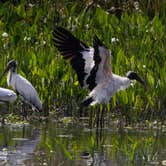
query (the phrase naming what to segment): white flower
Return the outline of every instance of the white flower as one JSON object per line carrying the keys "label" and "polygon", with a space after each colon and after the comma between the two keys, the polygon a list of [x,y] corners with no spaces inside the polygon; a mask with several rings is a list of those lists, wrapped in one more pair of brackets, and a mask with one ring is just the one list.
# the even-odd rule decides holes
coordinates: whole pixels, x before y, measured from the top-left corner
{"label": "white flower", "polygon": [[6,50],[8,46],[7,44],[3,44],[3,48]]}
{"label": "white flower", "polygon": [[8,38],[8,33],[4,32],[2,35],[2,37],[7,38]]}
{"label": "white flower", "polygon": [[24,40],[24,41],[28,39],[27,38],[25,35]]}
{"label": "white flower", "polygon": [[134,86],[134,82],[131,82],[130,84],[133,88]]}
{"label": "white flower", "polygon": [[119,42],[119,39],[114,37],[110,39],[112,40],[111,41],[112,43]]}
{"label": "white flower", "polygon": [[27,41],[31,40],[31,37],[29,37],[25,36],[24,39],[24,41],[28,40]]}
{"label": "white flower", "polygon": [[146,68],[146,65],[142,65],[143,68]]}
{"label": "white flower", "polygon": [[135,3],[134,1],[134,6],[137,11],[139,10],[139,4],[137,0]]}
{"label": "white flower", "polygon": [[43,39],[43,45],[47,44],[46,43],[45,39],[44,41]]}
{"label": "white flower", "polygon": [[34,4],[30,3],[27,5],[31,8],[35,6]]}
{"label": "white flower", "polygon": [[85,27],[87,29],[89,29],[89,24],[86,24]]}

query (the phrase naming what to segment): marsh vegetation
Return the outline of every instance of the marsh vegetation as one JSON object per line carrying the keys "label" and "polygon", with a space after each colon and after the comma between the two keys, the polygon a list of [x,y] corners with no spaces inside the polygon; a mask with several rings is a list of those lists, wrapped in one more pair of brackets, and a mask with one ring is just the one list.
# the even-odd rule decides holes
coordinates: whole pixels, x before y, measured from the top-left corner
{"label": "marsh vegetation", "polygon": [[[87,44],[92,45],[92,38],[95,32],[112,51],[112,59],[111,66],[114,73],[124,75],[129,70],[135,70],[143,77],[147,85],[146,90],[137,84],[126,91],[116,94],[110,102],[108,106],[110,112],[116,113],[119,109],[124,116],[128,118],[128,121],[139,121],[153,119],[162,119],[165,114],[165,103],[166,99],[165,90],[165,78],[166,74],[165,55],[166,50],[165,43],[165,10],[164,1],[154,2],[148,1],[144,4],[138,1],[136,2],[132,1],[120,3],[112,2],[104,2],[109,4],[107,5],[102,3],[102,1],[95,2],[91,1],[84,2],[52,1],[39,1],[35,2],[17,1],[10,1],[1,3],[0,14],[1,19],[0,24],[0,32],[1,36],[0,45],[0,71],[2,71],[9,60],[16,59],[19,64],[19,72],[34,84],[44,105],[45,115],[49,112],[56,112],[60,109],[69,114],[75,116],[78,111],[79,104],[86,95],[86,91],[81,89],[77,81],[76,75],[68,63],[64,62],[61,56],[53,45],[52,38],[52,33],[55,26],[63,26],[73,32],[73,34],[82,40],[87,42]],[[4,78],[0,86],[6,87],[6,79]],[[120,16],[117,16],[117,9],[120,13]],[[113,38],[119,39],[114,43]]]}
{"label": "marsh vegetation", "polygon": [[[37,159],[42,159],[37,155],[44,156],[44,160],[48,165],[55,164],[63,165],[66,164],[71,165],[75,162],[79,162],[78,159],[83,152],[87,152],[91,154],[94,162],[94,158],[103,157],[106,162],[108,158],[116,165],[121,165],[120,161],[124,161],[124,165],[138,165],[147,163],[154,164],[155,162],[159,164],[164,160],[166,146],[165,139],[166,98],[166,10],[166,4],[165,0],[157,1],[145,0],[147,1],[136,1],[132,0],[128,1],[69,1],[65,0],[59,1],[28,1],[23,0],[19,1],[0,1],[0,71],[1,73],[9,60],[14,59],[18,61],[18,72],[32,82],[38,92],[43,104],[44,109],[40,116],[46,116],[50,115],[53,119],[63,124],[60,128],[49,123],[51,126],[44,125],[45,130],[39,127],[41,136],[35,157],[30,159],[35,163]],[[92,108],[80,109],[80,104],[87,94],[86,90],[80,87],[75,73],[68,62],[64,61],[58,50],[54,46],[52,40],[52,32],[56,26],[61,26],[71,31],[75,36],[84,41],[89,45],[92,45],[93,35],[97,34],[104,43],[112,51],[111,66],[113,72],[120,75],[125,75],[127,70],[133,70],[137,72],[142,76],[146,83],[146,88],[136,84],[125,91],[119,92],[115,95],[107,106],[107,111],[105,115],[105,123],[106,129],[98,144],[94,130],[96,113],[96,107]],[[8,122],[15,122],[21,120],[20,107],[19,99],[14,105],[10,105],[10,108],[6,117]],[[80,122],[81,127],[76,128],[67,124],[75,124],[80,114],[90,118],[90,123],[94,124],[92,129],[87,128]],[[116,128],[111,128],[112,123],[118,119],[122,119],[129,128],[125,129],[124,133],[119,134]],[[5,77],[0,83],[0,87],[7,87]],[[1,143],[5,132],[10,133],[9,129],[5,129],[1,134]],[[156,130],[139,130],[145,127],[156,128]],[[137,132],[130,129],[137,124],[139,131]],[[69,121],[63,118],[66,116],[72,117]],[[10,139],[6,147],[13,144]],[[33,114],[31,120],[36,118]],[[87,124],[89,124],[89,118]]]}

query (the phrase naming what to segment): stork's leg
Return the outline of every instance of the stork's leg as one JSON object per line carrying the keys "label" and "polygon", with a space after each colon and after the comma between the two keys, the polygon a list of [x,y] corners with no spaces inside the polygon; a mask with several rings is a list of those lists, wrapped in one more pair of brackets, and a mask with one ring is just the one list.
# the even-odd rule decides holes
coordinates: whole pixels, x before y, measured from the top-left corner
{"label": "stork's leg", "polygon": [[97,123],[96,135],[97,145],[98,143],[98,142],[102,140],[103,132],[103,119],[104,111],[103,106],[100,105],[97,113],[97,118],[98,116]]}
{"label": "stork's leg", "polygon": [[104,126],[104,118],[105,106],[102,106],[101,114],[100,121],[100,125],[102,129]]}
{"label": "stork's leg", "polygon": [[96,127],[98,131],[99,126],[99,122],[100,118],[99,119],[100,113],[100,106],[99,106],[96,117]]}
{"label": "stork's leg", "polygon": [[93,109],[90,109],[89,118],[90,116],[89,121],[89,126],[92,130],[93,124]]}
{"label": "stork's leg", "polygon": [[1,121],[2,125],[5,125],[5,116],[7,111],[8,113],[9,109],[9,103],[7,101],[5,104],[6,107],[3,109],[2,114],[2,120]]}
{"label": "stork's leg", "polygon": [[4,112],[4,110],[2,114],[1,124],[4,125],[5,125],[5,121]]}
{"label": "stork's leg", "polygon": [[121,110],[118,110],[119,119],[118,117],[119,120],[118,121],[117,127],[119,131],[123,130],[123,116]]}
{"label": "stork's leg", "polygon": [[25,104],[25,120],[29,121],[28,120],[28,108],[29,108],[27,104]]}
{"label": "stork's leg", "polygon": [[23,121],[24,119],[25,109],[24,102],[22,102],[22,111]]}
{"label": "stork's leg", "polygon": [[27,120],[27,106],[25,102],[23,100],[22,103],[22,112],[23,120]]}

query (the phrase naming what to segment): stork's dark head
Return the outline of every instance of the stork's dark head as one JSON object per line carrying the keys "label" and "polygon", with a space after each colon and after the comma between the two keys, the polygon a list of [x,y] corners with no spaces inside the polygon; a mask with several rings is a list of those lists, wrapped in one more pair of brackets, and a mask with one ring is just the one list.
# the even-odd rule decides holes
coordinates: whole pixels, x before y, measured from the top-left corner
{"label": "stork's dark head", "polygon": [[13,60],[9,61],[6,68],[0,77],[0,81],[4,75],[10,70],[13,72],[15,72],[17,67],[17,61]]}
{"label": "stork's dark head", "polygon": [[6,70],[7,69],[9,72],[10,68],[14,73],[16,71],[17,65],[17,61],[16,60],[12,60],[8,62]]}
{"label": "stork's dark head", "polygon": [[143,85],[145,85],[145,82],[143,80],[136,72],[132,71],[128,71],[126,75],[130,80],[136,80],[142,84]]}

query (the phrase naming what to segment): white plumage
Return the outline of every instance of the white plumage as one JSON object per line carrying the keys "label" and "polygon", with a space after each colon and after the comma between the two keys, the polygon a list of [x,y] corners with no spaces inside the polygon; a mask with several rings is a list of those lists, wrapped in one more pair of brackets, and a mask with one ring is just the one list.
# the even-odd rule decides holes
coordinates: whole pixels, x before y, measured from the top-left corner
{"label": "white plumage", "polygon": [[36,108],[40,110],[42,110],[42,104],[40,100],[36,90],[29,81],[20,75],[14,72],[9,71],[9,73],[7,77],[7,82],[8,86],[13,87],[13,88],[22,98],[25,102],[27,102]]}
{"label": "white plumage", "polygon": [[4,124],[5,124],[5,119],[4,115],[6,111],[7,111],[9,107],[8,106],[8,104],[14,102],[15,101],[17,97],[16,93],[11,90],[4,88],[0,88],[0,104],[4,104],[7,105],[8,108],[6,109],[2,110],[2,116],[1,123]]}
{"label": "white plumage", "polygon": [[90,72],[94,65],[95,64],[93,58],[94,52],[94,48],[90,48],[89,51],[85,51],[81,52],[83,56],[83,58],[85,61],[85,68],[84,66],[85,73],[87,73],[87,75],[86,75],[84,80],[84,84],[85,88],[87,85],[86,81],[90,74]]}
{"label": "white plumage", "polygon": [[83,104],[86,106],[90,105],[94,105],[98,103],[108,103],[110,99],[116,91],[123,90],[130,86],[131,80],[136,80],[143,84],[145,82],[140,78],[136,72],[130,71],[127,73],[125,77],[122,77],[112,73],[110,62],[111,53],[109,49],[99,40],[97,36],[94,37],[94,43],[93,47],[89,47],[84,43],[75,37],[69,32],[65,29],[61,27],[57,27],[54,31],[54,36],[53,40],[55,45],[62,54],[64,59],[69,59],[72,67],[76,71],[80,85],[89,89],[90,91],[88,97],[84,100]]}
{"label": "white plumage", "polygon": [[42,110],[42,104],[40,100],[36,90],[29,81],[20,75],[16,73],[17,66],[17,62],[15,60],[11,60],[8,64],[5,70],[1,76],[0,79],[2,78],[4,74],[8,72],[7,81],[8,86],[12,87],[17,94],[19,94],[23,102],[28,103],[34,108],[40,110]]}
{"label": "white plumage", "polygon": [[0,88],[0,102],[14,102],[15,101],[17,97],[16,93],[11,90],[4,88]]}
{"label": "white plumage", "polygon": [[119,76],[114,74],[111,77],[106,80],[104,80],[100,83],[89,93],[88,98],[91,97],[93,98],[93,100],[90,104],[90,105],[94,105],[98,103],[108,103],[110,99],[117,91],[124,90],[129,86],[130,86],[131,81],[128,78]]}

